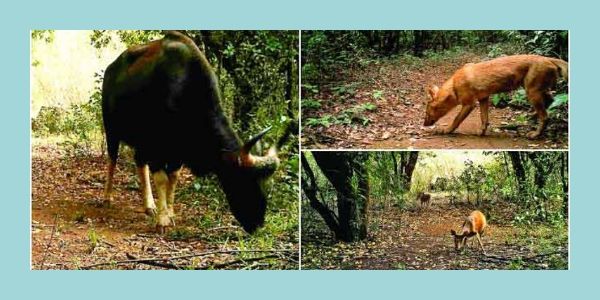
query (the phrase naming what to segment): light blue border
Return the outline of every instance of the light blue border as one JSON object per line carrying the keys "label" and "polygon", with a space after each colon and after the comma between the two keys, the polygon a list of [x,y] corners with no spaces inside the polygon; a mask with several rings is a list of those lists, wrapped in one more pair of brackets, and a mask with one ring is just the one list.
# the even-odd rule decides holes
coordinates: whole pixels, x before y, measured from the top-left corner
{"label": "light blue border", "polygon": [[[401,1],[328,1],[324,0],[268,1],[215,0],[205,4],[194,1],[139,2],[106,0],[87,3],[83,1],[46,1],[38,5],[23,1],[2,3],[0,84],[1,88],[0,129],[2,140],[0,148],[2,152],[0,233],[0,293],[4,299],[20,298],[53,299],[159,298],[168,299],[187,297],[216,299],[225,298],[246,299],[255,298],[304,299],[327,297],[333,299],[416,298],[435,298],[439,299],[481,297],[481,299],[536,298],[544,299],[591,298],[598,296],[598,213],[600,209],[597,187],[598,143],[600,64],[598,7],[583,5],[592,1],[527,1],[523,0],[471,1],[441,1],[439,5],[424,0]],[[571,263],[569,271],[277,271],[264,272],[222,271],[198,272],[63,272],[29,271],[29,201],[30,197],[29,130],[29,29],[113,29],[158,28],[246,29],[569,29],[571,41],[570,77],[571,113]]]}

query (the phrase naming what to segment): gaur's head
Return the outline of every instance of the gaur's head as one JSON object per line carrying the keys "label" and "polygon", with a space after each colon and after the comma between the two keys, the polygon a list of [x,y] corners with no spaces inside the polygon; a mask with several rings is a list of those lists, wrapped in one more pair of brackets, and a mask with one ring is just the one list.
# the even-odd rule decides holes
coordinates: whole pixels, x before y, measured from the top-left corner
{"label": "gaur's head", "polygon": [[225,159],[226,163],[218,175],[229,203],[232,212],[236,218],[247,232],[252,233],[264,223],[267,202],[267,198],[264,188],[264,183],[275,171],[279,165],[279,161],[275,147],[271,148],[265,156],[255,156],[249,152],[258,141],[270,128],[267,128],[244,144],[238,152],[225,154]]}
{"label": "gaur's head", "polygon": [[443,88],[441,89],[435,85],[432,87],[428,88],[428,93],[429,101],[427,102],[425,120],[423,126],[431,126],[458,104],[455,94],[452,89]]}

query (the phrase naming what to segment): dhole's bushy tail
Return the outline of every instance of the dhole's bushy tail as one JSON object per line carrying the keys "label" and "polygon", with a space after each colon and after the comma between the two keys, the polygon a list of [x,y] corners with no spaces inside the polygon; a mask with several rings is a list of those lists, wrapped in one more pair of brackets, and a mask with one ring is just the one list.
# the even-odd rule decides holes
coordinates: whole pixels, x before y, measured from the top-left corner
{"label": "dhole's bushy tail", "polygon": [[554,58],[550,58],[551,62],[559,68],[560,75],[567,81],[568,81],[568,64],[566,61],[559,59]]}

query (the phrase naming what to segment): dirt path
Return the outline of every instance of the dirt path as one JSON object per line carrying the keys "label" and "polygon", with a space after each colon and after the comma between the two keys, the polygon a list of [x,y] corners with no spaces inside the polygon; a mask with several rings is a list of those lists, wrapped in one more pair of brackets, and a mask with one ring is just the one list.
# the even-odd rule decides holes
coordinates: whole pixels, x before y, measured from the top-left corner
{"label": "dirt path", "polygon": [[[433,129],[422,127],[426,102],[426,87],[436,84],[440,85],[465,63],[481,61],[482,57],[467,53],[443,59],[434,59],[419,61],[401,59],[386,61],[349,71],[346,84],[353,84],[353,90],[348,94],[341,94],[335,91],[333,86],[323,86],[321,92],[314,97],[321,100],[321,109],[303,109],[303,147],[307,149],[332,148],[339,149],[349,148],[396,149],[441,149],[454,148],[477,149],[563,149],[568,148],[567,119],[553,118],[550,122],[545,135],[538,140],[529,140],[525,135],[536,127],[533,119],[528,122],[516,121],[527,119],[528,111],[510,107],[503,109],[492,107],[490,111],[490,125],[485,137],[478,136],[481,123],[478,106],[452,135],[436,135]],[[365,103],[371,103],[377,106],[375,110],[361,112],[360,120],[369,119],[367,126],[359,125],[363,121],[350,124],[333,124],[329,126],[305,126],[309,118],[321,118],[325,116],[339,116],[341,112],[359,106]],[[458,112],[458,107],[437,122],[436,127],[444,127],[451,123]]]}
{"label": "dirt path", "polygon": [[[239,250],[241,244],[255,246],[249,242],[257,237],[245,233],[235,222],[227,209],[210,204],[210,199],[178,194],[175,208],[177,225],[164,235],[156,234],[152,220],[144,214],[133,167],[120,162],[115,177],[114,201],[107,207],[100,199],[105,178],[105,160],[97,153],[83,157],[69,157],[57,146],[34,146],[32,152],[32,269],[78,269],[101,263],[93,269],[165,269],[161,267],[137,263],[114,264],[117,261],[125,261],[134,258],[162,258],[226,250]],[[297,244],[290,242],[290,237],[281,236],[269,241],[273,242],[264,249],[287,249],[291,251],[255,253],[218,253],[157,262],[172,264],[171,268],[203,268],[296,269]],[[193,184],[193,176],[184,170],[179,186],[183,190]],[[271,255],[276,257],[246,263],[239,258],[256,258],[264,255]],[[202,226],[203,221],[210,221],[210,225]],[[207,220],[207,215],[214,219]]]}
{"label": "dirt path", "polygon": [[[456,252],[449,232],[451,228],[458,231],[464,217],[475,208],[468,204],[451,205],[442,197],[433,196],[431,207],[418,207],[401,211],[396,207],[378,208],[372,212],[372,223],[377,223],[377,228],[371,228],[370,238],[364,242],[346,244],[342,243],[330,244],[324,243],[329,238],[322,236],[307,236],[303,233],[303,256],[302,254],[303,266],[308,269],[378,269],[389,270],[404,269],[435,270],[454,269],[510,269],[525,265],[530,269],[549,269],[548,261],[551,256],[538,256],[534,249],[537,243],[527,244],[520,239],[519,229],[509,224],[498,224],[499,220],[511,220],[511,209],[507,208],[491,212],[481,208],[492,219],[482,239],[488,256],[483,255],[474,239],[469,240],[467,249],[462,252]],[[567,244],[555,248],[566,262]]]}

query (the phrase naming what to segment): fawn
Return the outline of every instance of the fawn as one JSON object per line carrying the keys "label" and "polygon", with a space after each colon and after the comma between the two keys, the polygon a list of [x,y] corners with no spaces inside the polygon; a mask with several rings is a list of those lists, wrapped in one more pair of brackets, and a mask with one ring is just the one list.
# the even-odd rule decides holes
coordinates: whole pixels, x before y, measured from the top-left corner
{"label": "fawn", "polygon": [[477,210],[475,210],[466,218],[462,226],[462,234],[457,234],[455,230],[452,229],[450,232],[454,239],[455,248],[457,251],[465,247],[468,238],[476,236],[484,255],[486,255],[486,252],[482,243],[481,238],[487,225],[486,218],[484,214]]}
{"label": "fawn", "polygon": [[420,200],[421,207],[422,206],[426,205],[429,206],[431,198],[431,195],[427,193],[421,192],[419,194],[418,192],[417,199]]}

